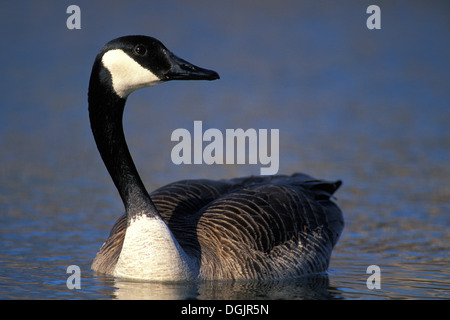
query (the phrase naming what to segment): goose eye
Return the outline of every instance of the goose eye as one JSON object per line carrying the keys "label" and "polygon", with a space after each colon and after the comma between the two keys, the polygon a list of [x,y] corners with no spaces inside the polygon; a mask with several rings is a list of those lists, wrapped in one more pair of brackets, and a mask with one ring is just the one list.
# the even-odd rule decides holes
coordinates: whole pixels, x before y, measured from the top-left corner
{"label": "goose eye", "polygon": [[136,46],[135,46],[134,50],[135,54],[142,56],[144,56],[146,54],[147,50],[144,45],[138,45]]}

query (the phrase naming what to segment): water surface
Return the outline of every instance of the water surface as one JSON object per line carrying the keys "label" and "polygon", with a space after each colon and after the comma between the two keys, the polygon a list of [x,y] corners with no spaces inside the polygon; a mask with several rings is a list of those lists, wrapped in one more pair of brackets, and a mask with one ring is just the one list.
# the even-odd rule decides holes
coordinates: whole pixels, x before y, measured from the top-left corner
{"label": "water surface", "polygon": [[[450,84],[449,4],[444,1],[377,1],[382,11],[382,30],[367,30],[365,9],[372,3],[365,1],[285,1],[269,2],[233,1],[224,3],[165,1],[157,5],[142,1],[125,2],[77,1],[82,13],[81,30],[67,30],[66,25],[68,2],[41,3],[22,1],[0,4],[1,55],[0,184],[0,299],[392,299],[450,299],[449,242],[450,212]],[[335,195],[344,212],[346,228],[333,254],[328,274],[310,276],[288,281],[248,282],[211,282],[188,284],[161,284],[124,281],[95,274],[90,269],[91,261],[124,208],[100,159],[90,132],[87,111],[87,86],[93,60],[101,46],[112,38],[127,34],[147,34],[159,38],[176,54],[199,65],[219,71],[222,79],[212,82],[173,82],[134,93],[129,98],[124,120],[127,140],[141,175],[149,191],[180,178],[225,178],[259,173],[260,165],[173,165],[170,156],[174,143],[170,141],[171,132],[178,128],[192,129],[194,120],[202,120],[204,128],[280,129],[280,173],[304,172],[319,178],[344,180],[344,185]],[[69,290],[66,285],[68,265],[78,265],[81,271],[81,289]],[[381,271],[381,289],[371,289],[366,286],[369,265],[378,265]]]}

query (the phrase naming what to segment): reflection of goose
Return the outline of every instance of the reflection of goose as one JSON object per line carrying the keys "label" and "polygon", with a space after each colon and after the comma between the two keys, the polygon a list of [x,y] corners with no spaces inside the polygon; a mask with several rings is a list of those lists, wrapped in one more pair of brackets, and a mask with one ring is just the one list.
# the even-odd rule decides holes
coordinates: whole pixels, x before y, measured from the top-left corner
{"label": "reflection of goose", "polygon": [[266,279],[285,278],[307,273],[323,272],[327,269],[332,249],[343,228],[342,211],[329,199],[342,182],[319,181],[305,175],[253,177],[217,181],[205,180],[189,180],[172,183],[153,192],[149,196],[139,176],[129,152],[123,133],[122,116],[127,96],[134,90],[170,80],[214,80],[220,78],[216,72],[197,67],[175,56],[158,39],[142,36],[128,36],[113,40],[105,45],[95,60],[89,86],[89,112],[92,130],[101,156],[122,198],[126,212],[115,224],[108,239],[100,249],[92,265],[92,270],[121,277],[152,280],[231,279]]}
{"label": "reflection of goose", "polygon": [[103,277],[100,275],[99,280],[104,279],[105,294],[119,300],[194,300],[245,300],[264,299],[274,300],[287,299],[332,299],[340,298],[340,292],[330,285],[327,273],[320,273],[294,278],[273,280],[253,281],[181,281],[175,282],[163,281],[129,281],[126,279],[115,278],[111,283],[110,277]]}

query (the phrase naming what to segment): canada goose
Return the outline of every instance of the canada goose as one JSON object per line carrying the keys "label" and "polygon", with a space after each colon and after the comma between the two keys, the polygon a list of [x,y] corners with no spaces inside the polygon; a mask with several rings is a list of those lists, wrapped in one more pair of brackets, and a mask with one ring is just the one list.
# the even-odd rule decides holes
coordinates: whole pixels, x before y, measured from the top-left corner
{"label": "canada goose", "polygon": [[145,36],[124,36],[111,41],[104,46],[96,58],[90,79],[88,99],[91,128],[100,154],[119,192],[125,207],[125,212],[114,225],[108,238],[97,254],[92,265],[93,271],[131,279],[176,281],[183,280],[243,279],[277,279],[327,271],[332,250],[342,231],[344,223],[341,211],[330,198],[342,183],[316,180],[306,175],[250,177],[216,181],[208,180],[187,180],[172,183],[148,194],[139,176],[128,149],[123,132],[122,119],[125,103],[129,94],[135,90],[170,80],[214,80],[220,78],[216,72],[197,67],[177,57],[158,40]]}

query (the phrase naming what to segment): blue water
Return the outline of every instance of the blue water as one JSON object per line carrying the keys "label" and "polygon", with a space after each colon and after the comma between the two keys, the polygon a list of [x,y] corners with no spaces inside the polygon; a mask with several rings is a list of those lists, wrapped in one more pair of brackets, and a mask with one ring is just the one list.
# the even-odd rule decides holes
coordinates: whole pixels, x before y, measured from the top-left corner
{"label": "blue water", "polygon": [[[206,2],[202,1],[127,2],[75,1],[81,10],[81,30],[68,30],[66,8],[73,3],[65,1],[42,3],[27,1],[3,2],[0,6],[1,59],[0,178],[0,299],[122,299],[126,298],[179,299],[450,299],[450,131],[449,2],[434,1],[376,1],[381,9],[381,30],[368,30],[366,25],[368,1],[261,1]],[[323,179],[342,179],[345,183],[335,196],[345,215],[346,228],[333,254],[328,274],[302,278],[294,281],[181,284],[134,283],[94,274],[90,270],[91,261],[124,208],[100,159],[90,132],[87,111],[87,86],[93,59],[102,45],[113,38],[127,34],[147,34],[159,38],[177,55],[196,64],[218,71],[222,79],[212,82],[173,82],[134,93],[129,98],[124,120],[127,139],[141,175],[149,191],[180,178],[225,178],[259,173],[260,165],[173,165],[170,155],[175,143],[170,140],[171,132],[178,128],[192,129],[194,120],[201,120],[205,128],[280,129],[280,173],[304,172]],[[381,267],[380,289],[368,289],[366,269],[372,264]],[[80,289],[68,290],[66,269],[75,264],[81,269]]]}

